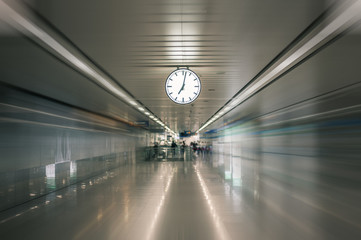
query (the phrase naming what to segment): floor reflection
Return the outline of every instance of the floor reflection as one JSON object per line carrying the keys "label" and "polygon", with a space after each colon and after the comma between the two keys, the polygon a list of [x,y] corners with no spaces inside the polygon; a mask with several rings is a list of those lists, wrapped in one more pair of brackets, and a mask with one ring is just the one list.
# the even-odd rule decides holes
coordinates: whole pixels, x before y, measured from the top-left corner
{"label": "floor reflection", "polygon": [[[262,169],[260,162],[243,159],[236,159],[223,155],[221,159],[217,153],[209,156],[197,156],[194,161],[148,162],[141,162],[111,170],[92,178],[87,179],[4,212],[0,213],[0,239],[44,239],[50,235],[54,239],[208,239],[328,239],[337,239],[328,233],[333,221],[344,221],[342,232],[347,226],[350,231],[346,239],[356,239],[360,234],[358,222],[347,222],[348,214],[357,213],[356,205],[348,205],[350,212],[343,212],[343,215],[337,215],[337,211],[329,211],[329,205],[321,205],[315,201],[311,201],[309,190],[313,186],[313,200],[320,196],[326,197],[328,192],[316,184],[303,190],[294,188],[290,184],[287,188],[256,169]],[[53,173],[49,167],[48,178]],[[351,199],[344,199],[350,203]]]}

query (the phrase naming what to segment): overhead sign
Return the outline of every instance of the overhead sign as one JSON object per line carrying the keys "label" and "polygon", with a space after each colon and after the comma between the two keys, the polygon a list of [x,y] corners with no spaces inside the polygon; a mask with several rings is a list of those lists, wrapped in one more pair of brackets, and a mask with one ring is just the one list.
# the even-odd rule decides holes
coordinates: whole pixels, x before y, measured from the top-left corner
{"label": "overhead sign", "polygon": [[142,127],[149,127],[149,121],[137,121],[139,122],[134,122],[134,125]]}
{"label": "overhead sign", "polygon": [[189,137],[195,134],[193,133],[195,132],[187,131],[183,131],[185,132],[181,132],[180,135],[181,138],[185,137]]}

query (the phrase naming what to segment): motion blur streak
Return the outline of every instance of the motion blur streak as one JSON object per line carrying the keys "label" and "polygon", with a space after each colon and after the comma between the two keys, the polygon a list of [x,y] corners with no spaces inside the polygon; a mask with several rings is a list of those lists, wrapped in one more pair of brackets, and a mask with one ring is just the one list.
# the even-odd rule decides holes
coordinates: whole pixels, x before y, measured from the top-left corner
{"label": "motion blur streak", "polygon": [[[234,107],[246,100],[262,88],[281,75],[311,54],[324,45],[330,40],[353,26],[358,24],[361,19],[361,0],[356,0],[353,2],[349,2],[345,4],[339,4],[343,7],[332,13],[328,14],[334,17],[329,17],[322,23],[318,23],[316,29],[321,28],[320,30],[315,30],[310,33],[299,40],[299,43],[289,50],[277,61],[270,66],[265,73],[263,73],[254,80],[251,85],[244,89],[230,100],[231,101],[224,106],[213,119],[206,122],[198,131],[202,130],[212,123],[215,120],[225,114]],[[323,25],[327,25],[324,28]]]}
{"label": "motion blur streak", "polygon": [[[104,78],[92,68],[85,63],[80,59],[73,54],[52,37],[46,32],[37,26],[25,17],[12,8],[4,1],[0,1],[0,7],[3,19],[5,21],[27,35],[33,35],[39,40],[43,42],[56,52],[58,54],[63,57],[72,64],[91,77],[97,81],[107,89],[124,99],[128,102],[133,99],[129,96],[128,96],[121,90],[116,87],[111,81]],[[22,9],[23,13],[24,15],[24,9]]]}
{"label": "motion blur streak", "polygon": [[[361,0],[271,0],[136,0],[132,1],[104,0],[93,1],[83,0],[0,0],[0,239],[25,240],[51,239],[56,240],[232,240],[361,240]],[[202,82],[202,91],[196,101],[186,105],[174,104],[165,93],[167,76],[175,69],[188,68],[197,73]],[[192,80],[184,76],[182,87],[186,88]]]}
{"label": "motion blur streak", "polygon": [[[44,44],[54,51],[54,55],[58,55],[64,58],[65,60],[78,69],[91,79],[102,86],[107,90],[111,92],[116,96],[120,97],[125,102],[134,106],[138,106],[136,100],[117,84],[103,73],[102,71],[85,60],[86,57],[74,49],[70,50],[71,46],[66,47],[61,44],[61,42],[66,42],[66,39],[62,39],[58,36],[59,40],[56,39],[49,34],[35,23],[28,19],[31,13],[20,5],[15,5],[15,7],[11,7],[6,1],[0,0],[0,17],[6,22],[26,35],[32,37]],[[165,124],[158,122],[163,126]],[[141,108],[134,108],[137,109],[145,109]],[[48,31],[52,31],[49,28]],[[76,52],[78,53],[71,53]]]}
{"label": "motion blur streak", "polygon": [[[24,107],[17,106],[9,104],[0,103],[0,110],[4,112],[7,111],[12,111],[23,112],[24,114],[28,112],[35,113],[41,115],[45,115],[53,117],[72,121],[77,122],[88,124],[95,124],[99,126],[108,128],[121,131],[126,131],[123,129],[110,126],[112,125],[107,124],[95,123],[95,122],[80,120],[82,119],[71,118],[59,115],[46,112],[28,108]],[[12,118],[2,118],[1,117],[2,121],[24,122],[35,124],[41,124],[46,125],[45,123],[41,123],[34,121],[29,121]],[[54,126],[66,128],[70,128],[70,127],[58,125],[52,125]]]}
{"label": "motion blur streak", "polygon": [[[255,192],[255,197],[260,207],[257,211],[264,216],[261,220],[265,234],[273,232],[272,239],[282,238],[292,232],[292,238],[322,239],[326,236],[337,239],[347,235],[347,239],[357,239],[361,230],[360,217],[361,207],[357,202],[361,201],[359,184],[361,180],[359,158],[361,154],[361,108],[360,101],[361,83],[356,83],[275,111],[248,119],[243,117],[229,122],[205,134],[203,138],[213,142],[215,157],[225,173],[241,175],[242,188],[250,192]],[[290,227],[289,232],[284,230],[284,223]]]}

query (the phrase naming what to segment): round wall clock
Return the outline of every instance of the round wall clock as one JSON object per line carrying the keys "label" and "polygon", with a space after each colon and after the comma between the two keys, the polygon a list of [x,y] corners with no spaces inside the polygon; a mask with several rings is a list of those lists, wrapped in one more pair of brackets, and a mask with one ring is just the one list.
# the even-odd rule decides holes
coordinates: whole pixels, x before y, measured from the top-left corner
{"label": "round wall clock", "polygon": [[191,103],[196,100],[199,95],[201,91],[201,83],[199,77],[192,71],[188,69],[177,69],[171,73],[168,77],[166,81],[165,88],[167,94],[170,99],[176,103],[181,104],[187,104]]}

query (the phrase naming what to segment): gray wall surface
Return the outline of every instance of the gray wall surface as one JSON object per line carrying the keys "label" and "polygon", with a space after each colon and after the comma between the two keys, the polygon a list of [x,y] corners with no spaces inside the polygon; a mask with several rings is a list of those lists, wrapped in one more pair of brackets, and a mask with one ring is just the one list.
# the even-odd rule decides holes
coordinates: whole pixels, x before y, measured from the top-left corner
{"label": "gray wall surface", "polygon": [[288,238],[297,239],[340,239],[348,236],[350,240],[359,235],[361,216],[360,202],[361,164],[361,97],[360,66],[361,57],[360,45],[352,44],[360,39],[359,33],[352,32],[326,48],[303,64],[276,81],[236,108],[230,115],[217,122],[218,126],[202,136],[202,142],[213,142],[213,152],[217,159],[214,163],[227,181],[244,193],[244,199],[262,218],[257,219],[257,226],[261,226],[264,231],[274,235],[274,239]]}
{"label": "gray wall surface", "polygon": [[129,162],[135,161],[136,150],[144,145],[145,132],[114,120],[45,99],[4,85],[0,85],[0,169],[0,211],[38,197],[71,184],[101,173]]}

